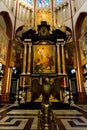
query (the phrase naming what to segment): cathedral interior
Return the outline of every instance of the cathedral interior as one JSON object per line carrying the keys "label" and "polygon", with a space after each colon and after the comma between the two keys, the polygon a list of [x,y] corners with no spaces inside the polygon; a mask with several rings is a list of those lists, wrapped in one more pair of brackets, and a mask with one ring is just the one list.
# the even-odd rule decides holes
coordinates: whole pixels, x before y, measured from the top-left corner
{"label": "cathedral interior", "polygon": [[0,0],[0,129],[3,130],[41,130],[75,130],[79,129],[86,130],[87,128],[87,46],[87,37],[87,0]]}

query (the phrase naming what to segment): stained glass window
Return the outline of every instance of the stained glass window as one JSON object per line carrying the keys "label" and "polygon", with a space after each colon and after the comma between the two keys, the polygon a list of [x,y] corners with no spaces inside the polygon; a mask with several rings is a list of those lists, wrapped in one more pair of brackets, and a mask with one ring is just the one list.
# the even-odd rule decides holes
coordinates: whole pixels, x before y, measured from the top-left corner
{"label": "stained glass window", "polygon": [[56,0],[56,3],[57,5],[63,2],[65,0]]}
{"label": "stained glass window", "polygon": [[41,7],[49,7],[49,0],[38,0],[38,6]]}
{"label": "stained glass window", "polygon": [[23,0],[26,2],[30,4],[32,4],[32,0]]}

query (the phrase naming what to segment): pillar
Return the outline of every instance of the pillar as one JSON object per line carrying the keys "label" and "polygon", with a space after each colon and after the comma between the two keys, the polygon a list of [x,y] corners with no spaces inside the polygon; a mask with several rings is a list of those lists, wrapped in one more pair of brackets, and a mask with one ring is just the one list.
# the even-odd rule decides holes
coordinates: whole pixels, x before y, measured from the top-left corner
{"label": "pillar", "polygon": [[7,0],[5,0],[5,3],[7,6],[9,1]]}
{"label": "pillar", "polygon": [[13,13],[15,16],[16,6],[16,1],[13,1]]}
{"label": "pillar", "polygon": [[9,67],[10,60],[11,56],[10,58],[11,54],[10,56],[11,52],[12,41],[10,41],[7,39],[5,40],[8,40],[8,44],[7,55],[6,62],[5,66],[3,66],[4,75],[3,76],[3,82],[4,80],[2,90],[1,101],[4,102],[10,102],[10,94],[9,96],[10,92],[11,83],[12,73],[12,68]]}
{"label": "pillar", "polygon": [[83,74],[83,72],[81,64],[81,60],[80,57],[81,59],[80,54],[79,41],[76,41],[77,47],[76,55],[74,56],[78,57],[76,61],[76,75],[77,85],[78,97],[78,101],[81,102],[86,102],[87,100],[87,96],[85,92],[84,84],[84,80],[82,79],[84,79]]}
{"label": "pillar", "polygon": [[58,27],[58,20],[59,22],[58,17],[58,9],[56,9],[56,24]]}
{"label": "pillar", "polygon": [[12,9],[13,5],[13,1],[11,0],[9,0],[9,4],[8,5],[9,9]]}
{"label": "pillar", "polygon": [[61,72],[61,65],[60,52],[60,43],[57,43],[57,55],[58,67],[58,74],[62,73]]}
{"label": "pillar", "polygon": [[33,28],[33,22],[32,18],[33,12],[31,8],[30,11],[30,24]]}
{"label": "pillar", "polygon": [[27,10],[26,4],[23,9],[24,9],[23,14],[23,21],[26,21],[25,23],[27,23]]}
{"label": "pillar", "polygon": [[31,63],[31,50],[32,44],[31,39],[28,44],[28,59],[26,60],[28,60],[27,64],[28,62],[27,67],[27,73],[30,74],[30,69],[31,65],[30,67]]}
{"label": "pillar", "polygon": [[19,4],[19,6],[18,17],[20,20],[21,16],[21,4]]}
{"label": "pillar", "polygon": [[28,9],[28,23],[30,27],[31,23],[32,22],[30,22],[32,18],[30,16],[30,9]]}
{"label": "pillar", "polygon": [[64,43],[65,45],[64,41],[61,45],[62,57],[62,70],[63,74],[66,74],[65,62],[65,58],[64,47]]}
{"label": "pillar", "polygon": [[60,22],[60,7],[58,7],[57,10],[57,25],[59,28]]}
{"label": "pillar", "polygon": [[24,41],[24,48],[23,61],[23,72],[21,72],[25,74],[26,72],[26,64],[27,52],[27,45]]}
{"label": "pillar", "polygon": [[61,15],[63,15],[62,12],[62,5],[60,6],[59,15],[60,23],[58,24],[62,25],[63,16]]}
{"label": "pillar", "polygon": [[25,21],[25,5],[22,5],[22,20]]}
{"label": "pillar", "polygon": [[28,7],[27,6],[26,12],[26,16],[27,24],[30,25],[30,11]]}

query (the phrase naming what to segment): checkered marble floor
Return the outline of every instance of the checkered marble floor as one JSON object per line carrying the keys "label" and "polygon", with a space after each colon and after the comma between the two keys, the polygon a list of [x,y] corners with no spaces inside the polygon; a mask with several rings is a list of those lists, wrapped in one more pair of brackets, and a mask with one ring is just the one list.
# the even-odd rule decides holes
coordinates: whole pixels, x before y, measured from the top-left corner
{"label": "checkered marble floor", "polygon": [[87,112],[87,104],[84,105],[80,104],[79,103],[78,107],[86,112]]}
{"label": "checkered marble floor", "polygon": [[[21,109],[15,109],[11,106],[13,105],[4,105],[0,106],[0,130],[37,130],[37,128],[38,114],[39,110],[31,110],[25,109],[27,110]],[[69,109],[63,110],[65,109],[59,110],[53,110],[54,114],[55,112],[56,117],[56,121],[58,126],[58,130],[87,130],[87,105],[79,105],[74,109]]]}

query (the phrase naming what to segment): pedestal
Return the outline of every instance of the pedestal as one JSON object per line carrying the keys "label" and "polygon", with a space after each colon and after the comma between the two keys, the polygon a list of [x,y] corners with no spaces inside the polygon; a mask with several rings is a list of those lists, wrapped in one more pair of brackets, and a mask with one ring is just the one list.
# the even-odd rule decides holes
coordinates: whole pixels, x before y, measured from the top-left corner
{"label": "pedestal", "polygon": [[51,104],[44,104],[42,103],[41,111],[39,111],[38,116],[38,125],[37,130],[58,130],[58,124],[56,123],[56,119],[55,115],[52,110],[51,108]]}

